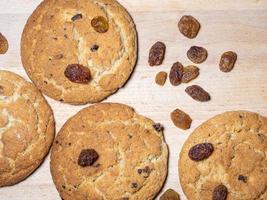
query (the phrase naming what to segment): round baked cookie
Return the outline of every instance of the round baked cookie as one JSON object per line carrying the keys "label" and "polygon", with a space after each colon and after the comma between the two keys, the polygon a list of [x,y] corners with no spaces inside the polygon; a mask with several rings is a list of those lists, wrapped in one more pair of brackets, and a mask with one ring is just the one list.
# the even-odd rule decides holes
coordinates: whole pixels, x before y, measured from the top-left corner
{"label": "round baked cookie", "polygon": [[61,196],[65,200],[82,200],[86,199],[103,200],[151,200],[160,190],[165,180],[167,172],[168,149],[163,137],[163,129],[160,124],[156,124],[151,120],[137,114],[132,108],[125,105],[112,103],[103,103],[94,105],[84,109],[68,120],[58,134],[52,147],[51,162],[51,171],[54,182]]}
{"label": "round baked cookie", "polygon": [[0,187],[15,184],[21,181],[31,174],[41,163],[48,152],[52,143],[54,136],[54,119],[52,111],[46,100],[34,85],[26,81],[21,77],[11,72],[0,70]]}
{"label": "round baked cookie", "polygon": [[266,156],[267,150],[267,118],[261,116],[255,113],[243,111],[232,111],[216,116],[204,123],[195,130],[185,143],[180,154],[179,167],[180,181],[184,192],[189,200],[267,200],[267,160]]}
{"label": "round baked cookie", "polygon": [[137,58],[137,35],[134,22],[126,10],[116,0],[44,0],[33,13],[28,20],[23,32],[21,43],[21,52],[22,62],[25,69],[30,78],[42,92],[54,99],[72,104],[81,104],[99,102],[123,86],[130,76],[135,66]]}

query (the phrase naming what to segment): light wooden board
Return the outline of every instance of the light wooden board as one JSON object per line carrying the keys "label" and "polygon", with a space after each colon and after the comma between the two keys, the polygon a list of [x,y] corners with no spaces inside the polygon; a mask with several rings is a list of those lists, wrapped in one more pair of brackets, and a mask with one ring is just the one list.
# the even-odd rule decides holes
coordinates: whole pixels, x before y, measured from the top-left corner
{"label": "light wooden board", "polygon": [[[209,118],[224,111],[240,109],[254,111],[267,116],[267,0],[261,0],[151,0],[119,0],[129,10],[136,23],[139,36],[139,59],[136,69],[126,86],[117,93],[106,100],[110,102],[118,102],[127,104],[134,107],[138,112],[163,124],[165,128],[165,137],[170,149],[169,170],[168,178],[163,189],[172,188],[178,191],[181,195],[182,199],[186,199],[182,192],[178,177],[177,166],[179,153],[183,143],[189,135],[196,127]],[[28,79],[21,63],[20,56],[20,39],[24,24],[31,13],[42,0],[0,0],[0,30],[9,40],[10,48],[7,54],[0,56],[0,69],[10,70],[19,74]],[[210,53],[207,61],[199,66],[201,70],[199,78],[191,83],[203,86],[212,95],[212,100],[207,103],[198,103],[185,94],[184,90],[187,85],[176,87],[171,86],[169,82],[163,87],[155,86],[154,79],[157,72],[163,70],[168,72],[173,62],[180,61],[186,65],[191,64],[186,56],[186,52],[192,44],[206,47]],[[26,180],[14,186],[0,189],[0,200],[60,200],[52,181],[49,168],[49,156],[37,171]],[[180,17],[185,14],[190,14],[196,17],[202,23],[202,28],[197,38],[193,40],[186,39],[178,32],[177,23]],[[165,42],[167,46],[167,54],[163,65],[159,67],[148,67],[147,60],[148,52],[151,45],[158,40]],[[54,111],[57,130],[58,131],[65,121],[83,107],[66,105],[47,98]],[[170,120],[169,113],[177,107],[189,113],[194,120],[192,128],[188,131],[182,131],[174,127]],[[219,56],[226,50],[234,50],[239,54],[235,69],[229,74],[222,73],[218,69]]]}

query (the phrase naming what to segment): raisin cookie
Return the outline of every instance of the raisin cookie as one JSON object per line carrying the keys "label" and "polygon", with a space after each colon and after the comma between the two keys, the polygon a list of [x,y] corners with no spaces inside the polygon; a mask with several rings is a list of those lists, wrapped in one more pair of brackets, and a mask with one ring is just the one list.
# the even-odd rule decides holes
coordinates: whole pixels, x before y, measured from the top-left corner
{"label": "raisin cookie", "polygon": [[34,85],[26,81],[21,77],[13,73],[0,70],[0,187],[15,184],[21,181],[31,174],[41,163],[48,152],[52,143],[54,136],[54,119],[52,111],[45,99]]}
{"label": "raisin cookie", "polygon": [[60,131],[56,138],[52,148],[51,161],[51,171],[54,182],[61,196],[65,200],[85,200],[83,199],[106,200],[152,200],[161,188],[166,177],[167,171],[168,149],[163,137],[163,129],[160,124],[156,124],[151,120],[139,115],[130,107],[121,104],[107,103],[93,105],[84,109],[68,120]]}
{"label": "raisin cookie", "polygon": [[23,32],[21,43],[21,52],[22,62],[25,69],[30,78],[41,91],[53,99],[72,104],[81,104],[99,102],[116,91],[123,86],[130,76],[135,66],[137,58],[137,35],[134,22],[128,13],[117,1],[113,0],[44,0],[33,13],[28,20]]}
{"label": "raisin cookie", "polygon": [[266,155],[267,151],[267,118],[261,116],[255,113],[243,111],[233,111],[224,113],[213,118],[204,123],[195,130],[186,142],[183,147],[180,155],[179,166],[180,181],[183,189],[188,199],[193,200],[253,200],[267,200],[267,159]]}

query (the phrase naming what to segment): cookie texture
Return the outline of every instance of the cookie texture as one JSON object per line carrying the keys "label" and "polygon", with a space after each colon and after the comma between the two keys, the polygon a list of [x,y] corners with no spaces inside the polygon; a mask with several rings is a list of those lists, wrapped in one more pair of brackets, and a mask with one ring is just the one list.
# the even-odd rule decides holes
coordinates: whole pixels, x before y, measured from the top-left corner
{"label": "cookie texture", "polygon": [[[266,156],[267,150],[267,118],[261,116],[255,113],[244,111],[232,111],[214,117],[201,125],[193,132],[185,143],[180,154],[179,167],[180,181],[184,192],[189,200],[195,200],[226,199],[229,200],[267,200],[267,160]],[[190,159],[188,155],[191,148],[196,145],[203,143],[208,143],[213,145],[214,150],[210,156],[203,160],[197,161]]]}
{"label": "cookie texture", "polygon": [[[128,79],[132,72],[136,63],[137,57],[137,35],[134,22],[128,13],[117,1],[113,0],[44,0],[33,13],[28,20],[23,32],[21,43],[21,52],[22,62],[25,69],[30,78],[42,92],[54,99],[72,104],[81,104],[99,102],[122,87]],[[73,82],[64,75],[67,65],[81,65],[89,69],[91,73],[91,78],[89,82],[84,84]]]}
{"label": "cookie texture", "polygon": [[54,119],[52,111],[45,99],[34,85],[26,81],[22,77],[10,72],[0,70],[0,186],[12,185],[21,181],[31,174],[41,163],[48,152],[52,143],[54,136]]}
{"label": "cookie texture", "polygon": [[112,200],[116,199],[121,200],[149,200],[154,198],[161,188],[165,180],[167,172],[167,167],[168,151],[166,143],[164,142],[162,129],[156,128],[155,123],[151,120],[137,114],[132,108],[121,104],[105,103],[103,104],[97,104],[82,110],[73,117],[68,120],[60,131],[56,138],[52,148],[51,161],[51,171],[54,182],[61,196],[65,200],[82,200],[86,199],[103,200]]}

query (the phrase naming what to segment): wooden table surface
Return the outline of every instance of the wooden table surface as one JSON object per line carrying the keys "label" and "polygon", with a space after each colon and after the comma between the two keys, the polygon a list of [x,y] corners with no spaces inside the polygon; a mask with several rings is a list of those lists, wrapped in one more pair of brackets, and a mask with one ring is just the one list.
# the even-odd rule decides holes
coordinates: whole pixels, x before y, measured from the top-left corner
{"label": "wooden table surface", "polygon": [[[169,172],[163,191],[169,188],[173,188],[180,193],[182,199],[186,199],[183,193],[178,179],[177,164],[180,151],[183,143],[194,129],[204,121],[215,115],[228,110],[244,110],[255,111],[267,117],[267,0],[261,0],[150,0],[119,0],[125,6],[131,14],[137,26],[139,37],[139,60],[134,73],[124,88],[110,97],[105,101],[125,103],[135,108],[137,112],[163,124],[165,128],[165,137],[170,149]],[[42,0],[0,0],[0,31],[8,38],[10,47],[8,53],[0,56],[0,69],[10,70],[28,78],[22,66],[20,56],[20,39],[24,24],[31,13]],[[193,45],[200,45],[208,49],[209,56],[206,62],[200,65],[200,77],[189,84],[198,84],[211,93],[212,99],[209,103],[198,103],[185,94],[184,90],[188,85],[173,87],[168,81],[164,87],[157,86],[154,82],[154,77],[158,71],[169,71],[173,62],[180,61],[185,65],[192,64],[186,57],[186,51]],[[52,181],[49,168],[49,156],[37,171],[23,182],[14,186],[0,189],[0,200],[60,200]],[[185,38],[178,32],[177,23],[183,14],[189,14],[194,16],[201,22],[202,28],[197,38],[193,40]],[[54,111],[57,130],[58,131],[66,120],[85,106],[72,106],[60,103],[47,98]],[[152,44],[159,40],[165,42],[167,49],[166,57],[162,66],[151,68],[147,63],[148,51]],[[178,107],[190,114],[193,119],[192,129],[186,131],[178,130],[172,123],[169,116],[171,111]],[[218,64],[221,54],[229,49],[237,52],[238,58],[235,68],[232,72],[226,74],[219,71]]]}

